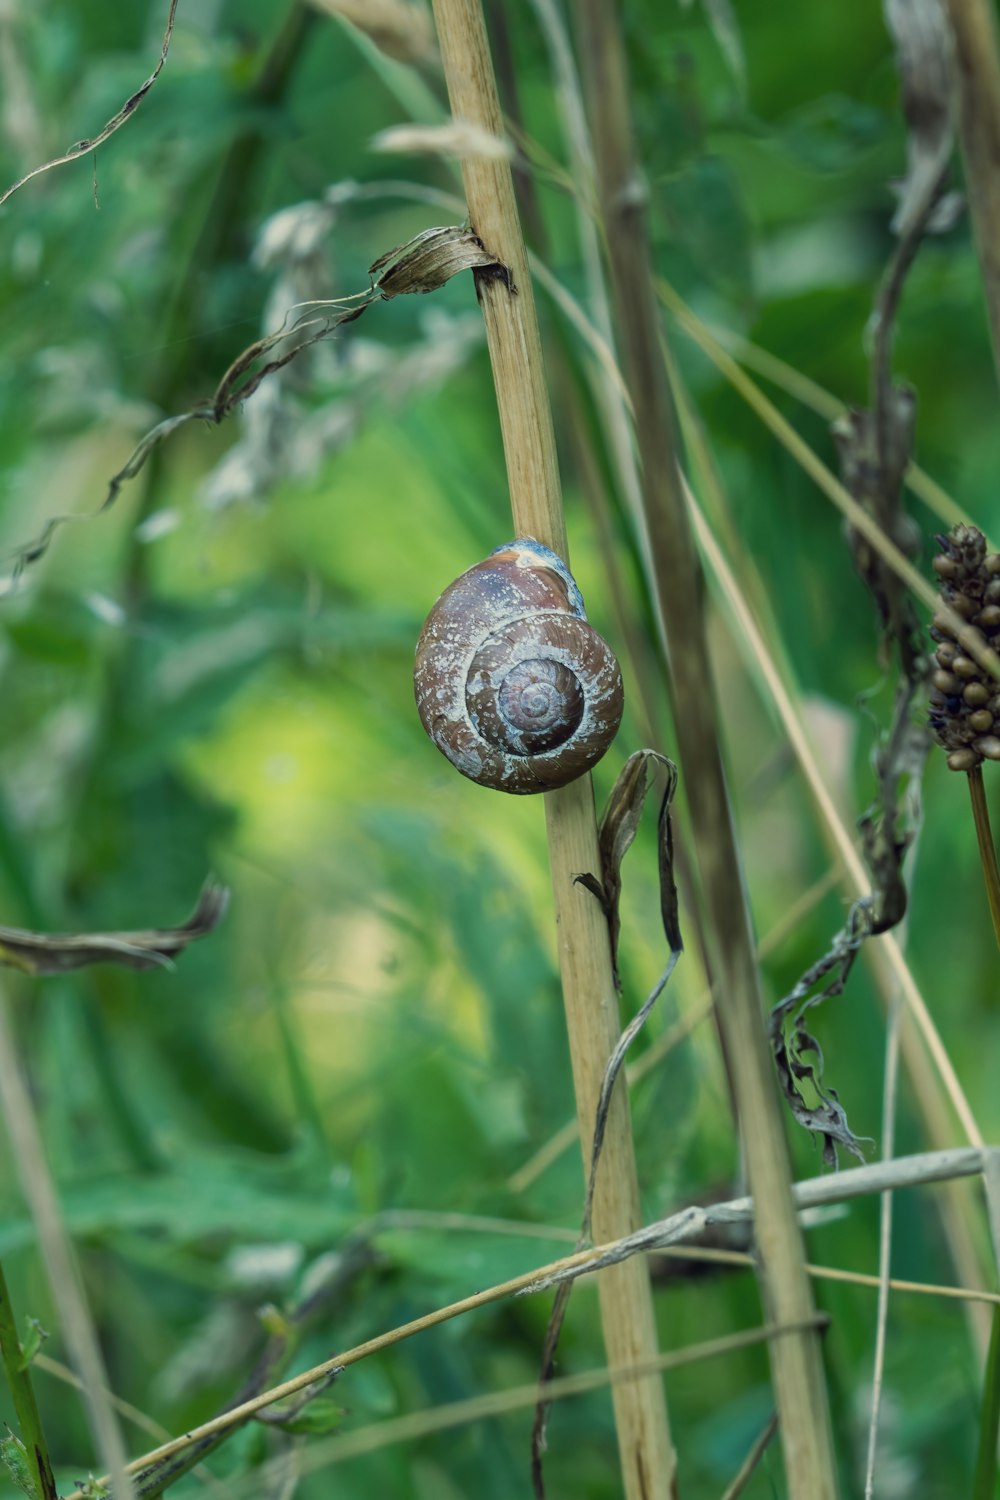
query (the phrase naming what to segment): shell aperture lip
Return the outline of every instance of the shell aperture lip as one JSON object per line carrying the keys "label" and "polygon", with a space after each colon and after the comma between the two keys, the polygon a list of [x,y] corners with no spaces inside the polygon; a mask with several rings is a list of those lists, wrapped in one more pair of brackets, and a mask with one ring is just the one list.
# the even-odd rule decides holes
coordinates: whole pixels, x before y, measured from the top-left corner
{"label": "shell aperture lip", "polygon": [[533,569],[537,572],[547,571],[555,576],[551,586],[565,592],[565,607],[572,613],[586,619],[584,602],[578,586],[568,567],[560,556],[532,537],[524,537],[494,549],[486,561],[501,554],[510,554],[520,569]]}

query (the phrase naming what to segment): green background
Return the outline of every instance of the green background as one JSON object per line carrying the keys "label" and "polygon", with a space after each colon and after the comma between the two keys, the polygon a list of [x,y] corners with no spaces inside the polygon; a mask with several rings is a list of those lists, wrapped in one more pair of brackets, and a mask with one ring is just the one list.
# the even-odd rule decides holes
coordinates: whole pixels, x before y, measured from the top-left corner
{"label": "green background", "polygon": [[[424,739],[412,703],[412,648],[423,616],[447,582],[511,534],[501,447],[474,291],[464,275],[433,296],[381,303],[300,360],[218,431],[194,423],[170,440],[101,518],[66,527],[0,602],[0,921],[37,929],[115,929],[179,923],[211,869],[233,889],[226,923],[165,973],[100,969],[66,979],[6,979],[20,1045],[115,1390],[175,1433],[211,1415],[242,1384],[263,1344],[260,1305],[290,1306],[328,1255],[375,1220],[377,1257],[301,1343],[296,1369],[561,1252],[579,1223],[582,1178],[574,1149],[519,1194],[508,1179],[573,1112],[553,937],[541,804],[490,793],[458,778]],[[149,426],[209,396],[231,360],[297,300],[363,291],[371,260],[447,215],[399,186],[459,191],[449,163],[369,149],[380,128],[443,115],[440,76],[387,58],[348,26],[311,10],[274,98],[255,83],[291,13],[275,3],[181,3],[169,61],[135,117],[96,154],[26,186],[0,212],[0,536],[7,564],[55,513],[88,514]],[[635,129],[649,191],[657,268],[708,321],[746,335],[849,402],[867,399],[866,321],[892,242],[889,225],[906,151],[891,44],[877,7],[747,0],[738,7],[745,88],[701,5],[626,5]],[[672,347],[728,494],[737,572],[767,607],[772,644],[793,672],[836,798],[849,824],[870,801],[874,720],[892,700],[870,604],[849,563],[838,514],[679,331]],[[923,248],[901,306],[894,369],[918,391],[917,458],[988,531],[998,523],[996,388],[967,218]],[[996,966],[964,786],[931,758],[904,941],[987,1140],[998,1131]],[[162,38],[163,5],[48,2],[7,7],[1,174],[7,181],[97,129],[150,72]],[[948,1500],[970,1488],[980,1382],[962,1303],[897,1293],[890,1306],[878,1495]],[[805,788],[728,624],[712,605],[717,686],[754,921],[765,935],[830,864]],[[484,1309],[358,1365],[335,1386],[345,1428],[534,1380],[549,1305],[541,1298]],[[644,1213],[652,1219],[699,1195],[738,1192],[739,1157],[714,1032],[705,1024],[633,1094]],[[300,1496],[506,1497],[527,1493],[529,1411],[398,1446],[300,1480]],[[771,1409],[765,1353],[756,1348],[666,1379],[686,1499],[720,1496]],[[574,296],[586,295],[551,70],[531,5],[503,5],[545,234],[541,257]],[[875,1321],[875,1291],[819,1282],[844,1495],[861,1494]],[[885,1020],[865,964],[818,1020],[828,1071],[855,1130],[880,1146]],[[547,1466],[552,1493],[599,1500],[619,1494],[609,1400],[603,1392],[554,1409]],[[655,1295],[663,1348],[678,1348],[759,1322],[753,1277],[738,1272],[671,1279]],[[625,868],[623,1007],[634,1010],[664,964],[650,820]],[[7,1145],[0,1141],[0,1243],[17,1308],[42,1319],[54,1358],[66,1353]],[[616,639],[604,550],[574,471],[566,404],[555,401],[573,564],[595,625]],[[893,1274],[953,1282],[934,1188],[897,1198]],[[62,1487],[96,1468],[78,1396],[41,1371],[35,1385]],[[841,925],[848,897],[834,890],[797,924],[764,966],[767,999],[783,995]],[[878,1202],[863,1200],[808,1233],[812,1261],[871,1273],[877,1266]],[[575,1291],[559,1357],[562,1374],[601,1363],[595,1291]],[[331,194],[322,236],[305,256],[306,210],[286,221],[285,254],[263,266],[253,248],[278,212]],[[599,804],[644,734],[632,664],[625,661],[627,718],[596,779]],[[539,297],[546,349],[580,391],[589,355],[545,295]],[[648,1030],[650,1040],[699,1003],[703,982],[692,943]],[[240,1433],[210,1464],[218,1476],[237,1475],[283,1447],[271,1428]],[[507,1219],[530,1235],[391,1220],[400,1209]],[[627,524],[610,494],[615,546],[641,627],[649,625]],[[824,421],[778,392],[777,403],[831,467],[834,450]],[[897,1151],[927,1147],[905,1079],[898,1107]],[[756,1500],[785,1493],[776,1444],[745,1493]],[[820,1171],[818,1149],[790,1125],[798,1175]],[[674,746],[664,692],[647,705],[665,753]],[[941,523],[913,504],[927,539]],[[151,1440],[126,1428],[133,1454]]]}

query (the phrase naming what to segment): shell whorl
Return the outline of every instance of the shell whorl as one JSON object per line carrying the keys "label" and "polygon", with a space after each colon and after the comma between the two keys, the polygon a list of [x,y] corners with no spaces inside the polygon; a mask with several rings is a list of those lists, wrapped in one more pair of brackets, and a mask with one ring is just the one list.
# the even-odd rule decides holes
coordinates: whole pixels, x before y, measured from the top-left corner
{"label": "shell whorl", "polygon": [[586,621],[582,596],[561,558],[529,537],[505,544],[458,578],[443,593],[427,618],[417,645],[415,686],[418,711],[427,734],[458,770],[476,782],[513,793],[535,793],[561,786],[583,774],[602,757],[617,732],[623,705],[621,677],[613,652]]}

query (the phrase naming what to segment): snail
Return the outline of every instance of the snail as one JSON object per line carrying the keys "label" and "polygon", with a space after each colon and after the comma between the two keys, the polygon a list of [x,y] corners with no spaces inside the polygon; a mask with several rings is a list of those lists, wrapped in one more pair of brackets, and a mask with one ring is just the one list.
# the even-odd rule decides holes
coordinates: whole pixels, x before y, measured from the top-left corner
{"label": "snail", "polygon": [[624,706],[621,674],[613,652],[587,621],[581,594],[564,561],[533,538],[522,538],[503,545],[459,577],[441,595],[424,624],[416,649],[415,690],[418,712],[428,736],[463,775],[483,785],[519,795],[557,788],[584,774],[605,754],[617,731]]}

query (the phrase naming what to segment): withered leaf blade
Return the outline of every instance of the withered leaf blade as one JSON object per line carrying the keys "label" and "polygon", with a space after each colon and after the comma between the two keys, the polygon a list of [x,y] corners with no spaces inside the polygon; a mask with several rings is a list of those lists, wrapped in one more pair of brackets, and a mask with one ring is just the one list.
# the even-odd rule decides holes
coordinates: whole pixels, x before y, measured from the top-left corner
{"label": "withered leaf blade", "polygon": [[4,583],[13,586],[26,568],[43,557],[57,531],[66,524],[99,517],[113,506],[125,484],[135,478],[161,443],[182,426],[195,421],[216,426],[253,395],[264,382],[315,344],[333,336],[339,328],[360,318],[375,302],[407,293],[431,293],[462,270],[470,269],[502,278],[511,292],[515,291],[509,269],[488,253],[467,225],[430,228],[377,259],[370,268],[370,276],[379,278],[362,291],[333,301],[311,301],[292,308],[280,328],[256,340],[238,354],[220,380],[213,395],[187,411],[165,419],[144,435],[124,466],[110,478],[103,502],[93,512],[61,514],[48,519],[37,536],[14,549],[12,571]]}
{"label": "withered leaf blade", "polygon": [[465,225],[436,227],[425,230],[403,245],[396,247],[373,262],[369,270],[382,297],[388,299],[401,295],[429,293],[444,285],[449,279],[465,270],[498,266],[497,258],[490,254],[469,227]]}
{"label": "withered leaf blade", "polygon": [[668,758],[650,748],[633,752],[623,767],[608,799],[599,830],[604,904],[608,919],[615,972],[617,982],[617,956],[621,926],[619,909],[622,886],[621,867],[625,856],[634,841],[648,792],[650,775],[656,765],[663,766],[667,774],[667,784],[660,810],[658,856],[662,918],[666,937],[672,951],[679,952],[682,947],[678,917],[677,894],[673,874],[673,854],[670,810],[677,780],[677,769]]}
{"label": "withered leaf blade", "polygon": [[661,919],[671,953],[677,955],[684,949],[680,928],[678,892],[674,876],[673,833],[671,810],[677,783],[678,774],[676,766],[667,760],[668,782],[661,804],[658,820],[659,839],[658,854]]}
{"label": "withered leaf blade", "polygon": [[381,152],[399,152],[407,154],[432,154],[464,161],[474,160],[485,161],[510,160],[514,154],[513,145],[508,139],[470,121],[453,118],[444,123],[427,125],[409,122],[380,131],[371,142],[372,149]]}
{"label": "withered leaf blade", "polygon": [[926,219],[940,192],[952,150],[954,130],[955,80],[950,30],[940,0],[885,0],[884,8],[887,24],[895,45],[902,92],[902,105],[908,128],[908,168],[891,228],[903,239],[919,221]]}
{"label": "withered leaf blade", "polygon": [[588,872],[575,877],[574,883],[582,886],[593,894],[602,906],[606,908],[606,900],[604,888],[598,878],[593,874]]}
{"label": "withered leaf blade", "polygon": [[[838,1167],[837,1146],[843,1147],[861,1161],[865,1160],[861,1139],[853,1133],[836,1091],[821,1084],[823,1065],[822,1050],[816,1038],[799,1023],[793,1028],[793,1037],[790,1043],[783,1038],[775,1045],[775,1058],[780,1083],[794,1117],[803,1128],[819,1136],[821,1140],[824,1165],[831,1169]],[[798,1085],[802,1083],[811,1084],[816,1093],[817,1101],[809,1106]],[[805,1061],[810,1054],[816,1062]]]}
{"label": "withered leaf blade", "polygon": [[35,976],[53,975],[96,964],[111,963],[139,970],[171,966],[172,960],[192,942],[210,933],[222,919],[229,901],[229,889],[210,879],[203,888],[192,916],[180,927],[99,933],[46,934],[0,926],[0,963]]}
{"label": "withered leaf blade", "polygon": [[[921,531],[903,505],[903,479],[913,453],[915,398],[912,389],[890,381],[887,369],[880,378],[885,380],[885,388],[878,393],[878,419],[872,411],[853,408],[830,428],[838,450],[844,485],[896,546],[913,561],[920,555]],[[897,645],[907,677],[917,676],[923,681],[923,631],[909,592],[870,541],[851,525],[845,530],[854,566],[868,589],[877,609],[886,645]]]}
{"label": "withered leaf blade", "polygon": [[53,168],[69,163],[91,153],[129,120],[155,83],[164,66],[171,43],[178,0],[171,0],[159,58],[151,74],[94,136],[77,142],[61,155],[30,170],[0,195],[0,206],[29,181]]}
{"label": "withered leaf blade", "polygon": [[[794,1118],[803,1128],[821,1137],[825,1165],[836,1168],[838,1144],[863,1161],[862,1140],[852,1132],[836,1091],[824,1083],[824,1058],[818,1039],[805,1027],[805,1014],[842,993],[859,950],[872,934],[872,898],[865,898],[854,903],[844,928],[837,933],[828,951],[803,974],[791,992],[776,1005],[770,1014],[768,1032],[779,1083]],[[810,1090],[815,1096],[815,1103],[806,1096]]]}

